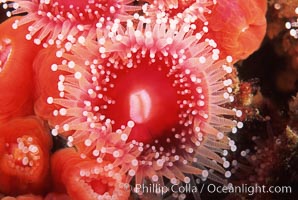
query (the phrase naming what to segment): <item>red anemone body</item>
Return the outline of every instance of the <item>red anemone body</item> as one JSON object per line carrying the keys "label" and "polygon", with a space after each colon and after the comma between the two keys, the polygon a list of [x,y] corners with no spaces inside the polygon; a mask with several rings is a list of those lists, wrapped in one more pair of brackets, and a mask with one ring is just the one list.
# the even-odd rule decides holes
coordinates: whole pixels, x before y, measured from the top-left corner
{"label": "red anemone body", "polygon": [[17,30],[15,30],[12,28],[14,21],[19,18],[13,18],[7,20],[0,25],[0,29],[1,33],[0,38],[0,108],[0,120],[6,119],[18,116],[23,116],[33,114],[33,78],[32,65],[34,58],[36,54],[40,48],[33,44],[32,42],[25,39],[25,33],[27,29],[27,25]]}
{"label": "red anemone body", "polygon": [[51,146],[51,138],[46,128],[44,128],[44,124],[38,119],[34,117],[28,117],[26,118],[17,118],[0,125],[0,160],[1,164],[0,169],[0,192],[1,192],[7,195],[13,195],[29,193],[34,193],[41,194],[46,188],[48,183],[47,181],[49,169],[49,154]]}

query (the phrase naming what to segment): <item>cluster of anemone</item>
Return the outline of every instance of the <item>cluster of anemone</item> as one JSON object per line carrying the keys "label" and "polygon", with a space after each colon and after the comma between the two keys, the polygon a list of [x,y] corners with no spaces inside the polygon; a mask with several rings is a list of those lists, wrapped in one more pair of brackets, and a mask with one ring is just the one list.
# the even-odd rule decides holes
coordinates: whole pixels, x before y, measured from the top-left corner
{"label": "cluster of anemone", "polygon": [[[242,4],[237,0],[233,1],[239,13],[244,12],[241,23],[234,22],[233,27],[237,33],[221,32],[226,26],[217,29],[211,24],[216,24],[215,17],[223,7],[229,9],[231,2],[224,0],[170,1],[156,0],[147,2],[127,0],[102,1],[16,0],[14,2],[2,0],[4,7],[15,9],[8,12],[8,16],[26,14],[17,18],[13,17],[12,29],[23,34],[24,38],[35,43],[38,52],[31,64],[34,72],[34,78],[33,105],[35,115],[46,121],[52,135],[66,139],[66,148],[58,151],[51,157],[51,168],[56,191],[65,192],[73,199],[127,199],[131,191],[129,185],[156,183],[163,185],[167,180],[171,184],[190,183],[192,179],[189,175],[199,177],[203,180],[209,179],[224,184],[231,175],[230,162],[225,158],[229,150],[236,151],[235,142],[228,137],[228,132],[236,133],[238,128],[242,128],[243,123],[239,121],[242,111],[234,107],[234,90],[237,86],[233,64],[239,59],[247,56],[258,47],[266,26],[264,19],[265,6],[260,8],[252,1],[258,17],[251,20],[251,13],[245,15],[245,9],[251,10],[251,4]],[[247,42],[241,43],[243,34],[253,35],[258,31],[258,41],[247,46]],[[232,36],[241,42],[240,46],[231,46],[226,39]],[[29,159],[22,159],[23,164],[30,164]],[[221,15],[232,21],[231,16]],[[30,159],[34,157],[31,152]]]}

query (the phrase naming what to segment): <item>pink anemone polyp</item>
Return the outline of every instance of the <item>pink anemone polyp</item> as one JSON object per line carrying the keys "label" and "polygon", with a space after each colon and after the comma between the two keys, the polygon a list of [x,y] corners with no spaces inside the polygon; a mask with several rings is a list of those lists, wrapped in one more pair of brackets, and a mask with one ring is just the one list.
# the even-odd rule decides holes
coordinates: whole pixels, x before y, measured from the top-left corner
{"label": "pink anemone polyp", "polygon": [[[139,183],[146,177],[153,181],[157,181],[163,177],[168,177],[174,184],[178,181],[189,181],[185,174],[196,174],[204,178],[209,177],[219,182],[225,181],[215,173],[224,174],[227,178],[231,175],[229,171],[224,170],[230,164],[219,154],[225,149],[236,149],[235,143],[227,137],[226,133],[232,130],[236,132],[241,125],[227,116],[241,116],[241,111],[222,106],[233,101],[232,87],[233,81],[228,76],[233,70],[230,56],[225,60],[219,60],[219,50],[214,48],[216,45],[213,40],[207,39],[201,42],[199,36],[189,34],[189,24],[184,24],[178,29],[162,24],[153,25],[140,23],[135,25],[129,21],[126,27],[120,27],[117,32],[110,33],[110,40],[98,39],[98,45],[93,50],[89,47],[74,47],[72,54],[68,53],[63,54],[64,62],[55,64],[55,71],[63,73],[66,71],[71,74],[66,76],[58,83],[59,92],[63,92],[64,96],[48,96],[48,103],[61,106],[61,110],[54,110],[53,114],[67,117],[67,119],[53,127],[52,133],[68,136],[69,144],[78,146],[84,157],[91,151],[93,157],[102,159],[104,155],[109,154],[113,157],[115,163],[126,163],[124,170]],[[93,56],[96,51],[98,56],[83,59],[81,55],[87,55],[87,49]],[[73,131],[73,135],[68,135],[69,131]]]}

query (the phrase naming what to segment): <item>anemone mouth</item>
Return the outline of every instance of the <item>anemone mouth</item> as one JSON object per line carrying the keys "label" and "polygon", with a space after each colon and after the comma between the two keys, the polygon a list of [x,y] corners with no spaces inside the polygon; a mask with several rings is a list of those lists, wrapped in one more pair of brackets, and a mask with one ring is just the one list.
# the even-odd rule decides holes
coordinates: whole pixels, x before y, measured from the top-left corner
{"label": "anemone mouth", "polygon": [[107,180],[100,180],[96,178],[92,180],[86,180],[87,183],[92,187],[93,191],[94,191],[98,194],[102,195],[106,193],[110,194],[111,195],[113,190],[115,189],[112,187],[109,188],[109,185]]}
{"label": "anemone mouth", "polygon": [[176,69],[173,66],[177,64],[175,59],[167,58],[162,55],[158,55],[154,61],[151,60],[148,53],[144,55],[140,59],[140,52],[133,54],[131,62],[125,63],[119,62],[117,68],[108,68],[107,72],[112,75],[106,77],[103,86],[107,89],[102,92],[103,97],[100,103],[95,102],[95,104],[100,105],[100,114],[110,120],[114,129],[119,129],[130,121],[135,122],[128,139],[129,141],[134,140],[138,142],[151,143],[155,140],[164,140],[168,137],[172,137],[176,129],[182,129],[185,122],[183,119],[187,109],[181,103],[192,95],[183,95],[183,91],[190,88],[183,86],[190,84],[186,77],[178,77],[182,69]]}
{"label": "anemone mouth", "polygon": [[[113,178],[99,176],[95,174],[91,174],[90,176],[86,177],[81,177],[80,180],[83,183],[84,187],[89,188],[90,192],[95,194],[99,196],[104,196],[102,195],[108,196],[112,196],[115,189],[116,186],[117,188],[117,184]],[[100,169],[96,168],[95,171]]]}
{"label": "anemone mouth", "polygon": [[70,176],[67,177],[66,184],[71,186],[67,187],[70,191],[70,193],[73,197],[85,199],[85,194],[83,197],[80,192],[84,193],[92,199],[99,199],[104,197],[108,199],[112,199],[113,198],[117,199],[126,197],[129,194],[127,186],[124,182],[124,176],[119,172],[119,168],[115,168],[111,167],[112,165],[105,162],[99,163],[94,160],[84,161],[83,159],[82,163],[75,164],[75,167],[70,169]]}
{"label": "anemone mouth", "polygon": [[[264,1],[230,1],[218,0],[212,11],[211,15],[207,16],[207,19],[209,23],[208,35],[214,39],[217,43],[222,52],[222,56],[232,55],[234,63],[239,60],[244,59],[253,52],[257,49],[264,36],[266,28],[266,21],[264,11]],[[228,22],[224,24],[218,21],[219,18],[223,19]],[[235,8],[227,14],[226,10],[230,9],[231,7]],[[230,31],[226,33],[227,27]],[[237,16],[237,20],[234,20],[235,16]]]}
{"label": "anemone mouth", "polygon": [[11,173],[20,176],[24,176],[30,178],[32,181],[32,175],[34,175],[34,177],[38,177],[37,173],[41,173],[37,170],[40,164],[41,153],[42,151],[39,146],[36,138],[34,137],[23,135],[25,136],[19,137],[18,137],[15,143],[6,143],[6,152],[8,152],[4,155],[7,157],[7,163],[9,166],[10,171],[12,169]]}
{"label": "anemone mouth", "polygon": [[94,176],[92,173],[91,176],[87,177],[84,177],[80,179],[84,184],[87,187],[93,192],[98,195],[107,195],[111,196],[113,193],[114,188],[115,186],[115,182],[112,180],[110,180],[106,177]]}
{"label": "anemone mouth", "polygon": [[9,39],[2,39],[0,42],[0,72],[4,70],[6,62],[8,61],[12,51],[12,47],[11,40]]}

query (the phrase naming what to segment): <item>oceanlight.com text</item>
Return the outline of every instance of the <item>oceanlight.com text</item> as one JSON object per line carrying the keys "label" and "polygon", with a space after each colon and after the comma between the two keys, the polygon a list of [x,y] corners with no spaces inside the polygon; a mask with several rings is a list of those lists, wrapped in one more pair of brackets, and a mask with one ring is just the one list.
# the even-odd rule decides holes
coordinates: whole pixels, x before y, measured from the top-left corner
{"label": "oceanlight.com text", "polygon": [[163,195],[168,192],[175,193],[200,193],[207,192],[211,194],[215,193],[232,194],[232,193],[237,194],[246,194],[251,195],[264,193],[277,194],[292,194],[292,186],[275,186],[257,185],[259,184],[251,185],[246,184],[236,185],[231,185],[233,184],[225,185],[206,184],[194,185],[189,184],[181,185],[173,185],[167,186],[159,184],[137,184],[131,188],[134,193],[143,194],[149,193],[154,194],[159,194]]}
{"label": "oceanlight.com text", "polygon": [[246,194],[251,195],[263,193],[280,194],[291,194],[292,192],[292,187],[290,186],[275,186],[257,185],[259,184],[251,185],[246,184],[236,185],[238,186],[234,185],[223,186],[212,184],[206,184],[205,186],[208,193],[224,193],[228,194],[229,193]]}

